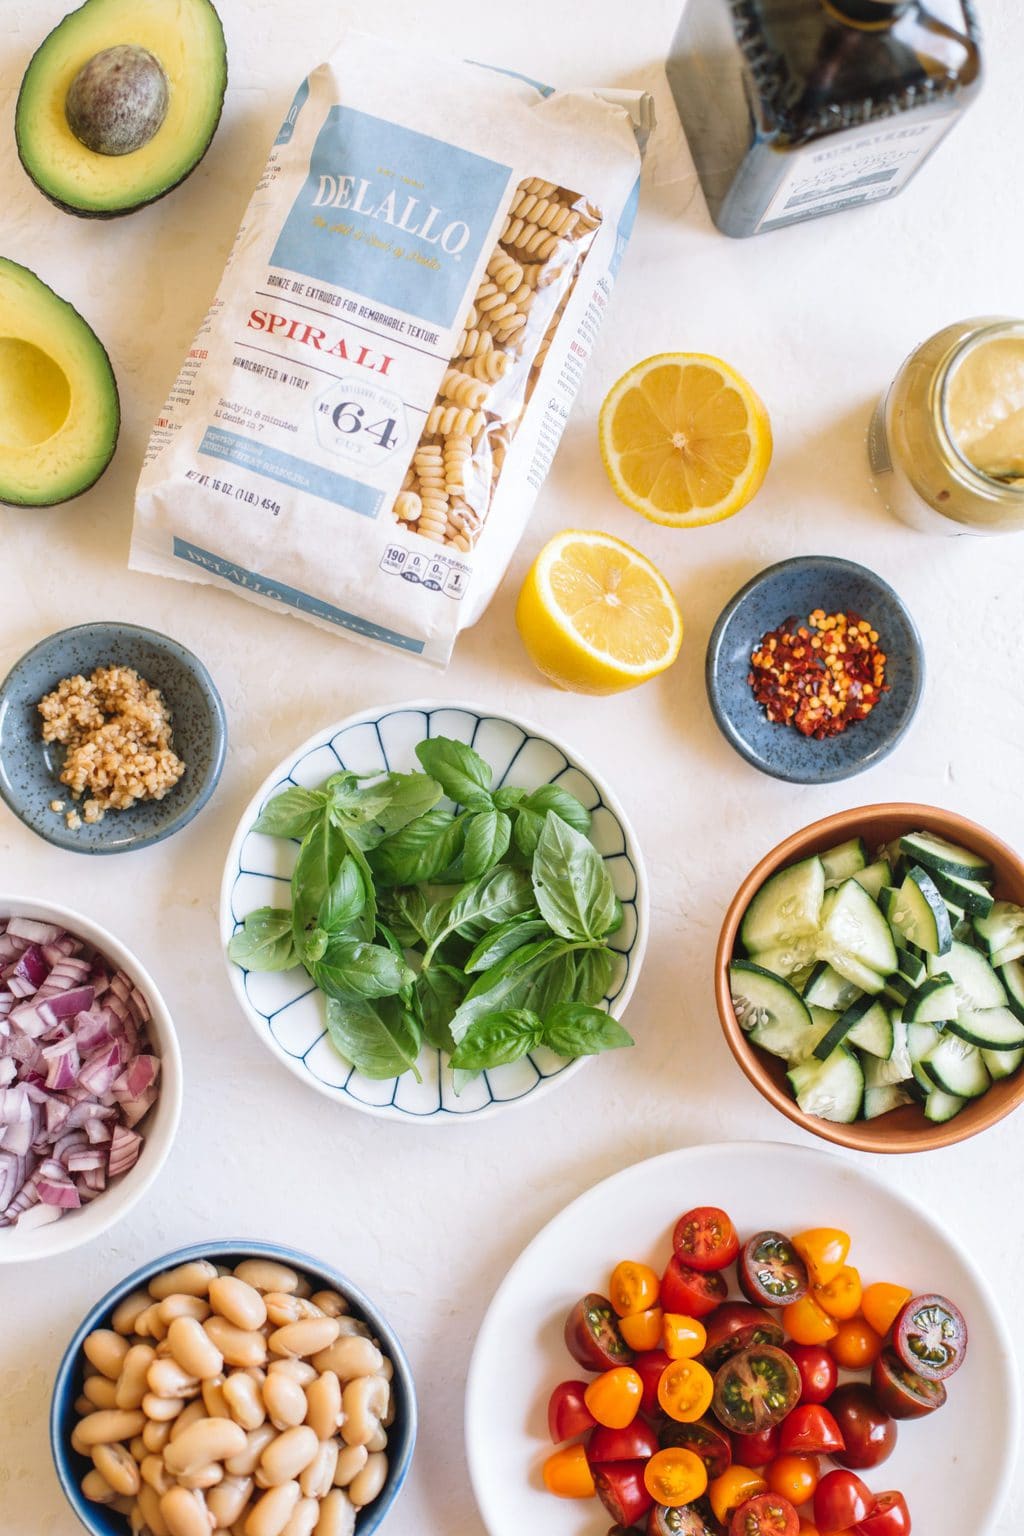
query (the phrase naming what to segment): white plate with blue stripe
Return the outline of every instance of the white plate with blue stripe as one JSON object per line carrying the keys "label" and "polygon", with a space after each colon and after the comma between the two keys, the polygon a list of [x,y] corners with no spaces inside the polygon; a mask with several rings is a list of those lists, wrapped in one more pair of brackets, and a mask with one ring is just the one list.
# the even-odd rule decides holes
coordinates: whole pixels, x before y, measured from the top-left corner
{"label": "white plate with blue stripe", "polygon": [[[341,767],[361,773],[418,770],[414,749],[425,737],[447,736],[470,744],[493,766],[495,787],[510,783],[531,790],[555,782],[576,796],[592,814],[591,837],[608,866],[625,917],[611,941],[618,960],[603,1004],[616,1019],[622,1016],[637,981],[647,941],[648,907],[646,879],[637,840],[618,798],[578,754],[544,730],[514,717],[456,703],[419,701],[362,712],[315,734],[268,776],[244,811],[229,850],[221,893],[220,930],[224,948],[250,910],[288,904],[288,885],[299,844],[250,830],[265,802],[292,784],[316,788]],[[361,1111],[394,1120],[446,1123],[481,1117],[536,1098],[569,1079],[587,1059],[568,1062],[540,1048],[516,1063],[485,1072],[455,1095],[451,1070],[441,1052],[425,1047],[417,1061],[421,1082],[411,1073],[379,1082],[362,1077],[335,1049],[326,1033],[323,998],[303,969],[261,974],[227,962],[232,985],[249,1022],[274,1055],[300,1079],[331,1098]]]}

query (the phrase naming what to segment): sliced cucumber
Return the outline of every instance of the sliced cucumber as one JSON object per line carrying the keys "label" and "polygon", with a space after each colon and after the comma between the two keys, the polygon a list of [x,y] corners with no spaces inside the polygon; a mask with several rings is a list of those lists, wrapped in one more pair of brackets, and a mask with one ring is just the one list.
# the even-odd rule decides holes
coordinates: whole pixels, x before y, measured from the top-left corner
{"label": "sliced cucumber", "polygon": [[919,866],[913,866],[902,884],[889,918],[893,931],[906,940],[915,943],[934,956],[946,954],[952,942],[952,930],[949,915],[942,897],[928,872]]}
{"label": "sliced cucumber", "polygon": [[803,998],[807,1004],[825,1009],[842,1011],[858,998],[860,988],[837,972],[825,962],[818,962],[803,990]]}
{"label": "sliced cucumber", "polygon": [[824,869],[827,888],[837,886],[866,868],[868,864],[868,854],[866,844],[862,838],[856,837],[824,852],[819,856]]}
{"label": "sliced cucumber", "polygon": [[[849,879],[839,887],[829,910],[823,921],[818,954],[843,975],[861,985],[856,972],[867,969],[883,979],[897,970],[897,954],[890,928],[873,899],[855,880]],[[855,961],[854,973],[842,962]],[[882,990],[878,987],[862,986],[867,991]]]}
{"label": "sliced cucumber", "polygon": [[880,860],[853,874],[852,878],[865,889],[872,898],[877,901],[881,890],[889,886],[892,876],[891,867],[887,860]]}
{"label": "sliced cucumber", "polygon": [[921,1023],[939,1023],[956,1017],[959,1007],[959,994],[951,977],[943,970],[923,982],[908,1000],[904,1010],[904,1016],[908,1022]]}
{"label": "sliced cucumber", "polygon": [[930,975],[947,974],[955,984],[960,1007],[976,1011],[1007,1005],[1007,993],[997,973],[982,954],[962,941],[954,941],[946,954],[940,958],[930,958],[928,966]]}
{"label": "sliced cucumber", "polygon": [[852,956],[831,952],[830,959],[831,966],[860,991],[876,995],[883,991],[885,984],[884,978]]}
{"label": "sliced cucumber", "polygon": [[952,1035],[945,1032],[921,1063],[934,1085],[945,1092],[965,1098],[978,1097],[988,1089],[991,1081],[979,1049]]}
{"label": "sliced cucumber", "polygon": [[840,1014],[835,1015],[827,1030],[816,1045],[814,1055],[821,1061],[825,1061],[840,1044],[844,1043],[851,1032],[871,1010],[878,1009],[885,1015],[884,1007],[870,996],[864,995]]}
{"label": "sliced cucumber", "polygon": [[901,1084],[894,1084],[865,1089],[864,1100],[864,1118],[869,1120],[877,1118],[894,1110],[914,1102],[911,1094]]}
{"label": "sliced cucumber", "polygon": [[993,966],[998,968],[1024,957],[1024,932],[1016,938],[999,950],[990,953],[990,961]]}
{"label": "sliced cucumber", "polygon": [[877,999],[855,1024],[846,1037],[847,1044],[854,1046],[874,1057],[890,1059],[894,1045],[894,1031],[890,1013]]}
{"label": "sliced cucumber", "polygon": [[884,990],[884,995],[899,1007],[902,1007],[913,993],[913,986],[906,978],[899,974],[895,974],[887,980]]}
{"label": "sliced cucumber", "polygon": [[750,958],[763,968],[788,979],[797,978],[803,973],[810,974],[808,967],[813,967],[816,957],[816,937],[812,934],[793,939],[786,945],[753,954]]}
{"label": "sliced cucumber", "polygon": [[975,880],[985,880],[991,878],[993,871],[991,864],[982,856],[931,833],[924,831],[905,835],[899,839],[899,849],[918,864],[957,877]]}
{"label": "sliced cucumber", "polygon": [[899,889],[891,885],[885,885],[879,893],[876,900],[883,915],[892,927],[894,911],[899,899]]}
{"label": "sliced cucumber", "polygon": [[926,1023],[907,1023],[907,1052],[912,1075],[919,1085],[928,1092],[935,1086],[924,1066],[924,1061],[938,1044],[941,1038],[941,1032],[935,1025]]}
{"label": "sliced cucumber", "polygon": [[948,1032],[977,1047],[998,1051],[1024,1049],[1024,1024],[1007,1007],[995,1007],[976,1012],[961,1009],[958,1018],[949,1021],[945,1027]]}
{"label": "sliced cucumber", "polygon": [[1014,943],[1024,935],[1024,908],[1007,901],[995,901],[987,915],[974,917],[973,927],[976,934],[983,940],[990,955]]}
{"label": "sliced cucumber", "polygon": [[793,1067],[786,1076],[799,1106],[804,1113],[840,1123],[851,1123],[859,1117],[864,1096],[864,1074],[857,1057],[840,1046],[825,1062],[811,1061]]}
{"label": "sliced cucumber", "polygon": [[786,948],[795,939],[815,933],[819,926],[825,886],[825,873],[820,859],[813,857],[786,868],[769,878],[751,900],[741,924],[741,939],[749,954],[756,957],[759,952]]}
{"label": "sliced cucumber", "polygon": [[733,961],[729,971],[731,996],[734,1010],[740,1027],[748,1032],[759,1026],[780,1024],[793,1032],[805,1032],[812,1027],[811,1017],[801,997],[784,979],[755,963],[748,961]]}
{"label": "sliced cucumber", "polygon": [[925,979],[927,972],[926,958],[921,951],[897,946],[898,969],[900,976],[904,978],[914,987],[918,985]]}
{"label": "sliced cucumber", "polygon": [[906,1083],[914,1076],[907,1046],[907,1027],[903,1022],[897,1010],[890,1013],[890,1023],[893,1034],[893,1048],[888,1060],[866,1053],[862,1058],[866,1086],[876,1088],[888,1086],[898,1083]]}
{"label": "sliced cucumber", "polygon": [[967,915],[966,911],[952,902],[947,898],[943,898],[950,921],[952,937],[954,941],[973,941],[974,936],[973,919]]}
{"label": "sliced cucumber", "polygon": [[993,1082],[1002,1080],[1014,1074],[1024,1062],[1024,1049],[994,1051],[982,1048],[982,1057]]}
{"label": "sliced cucumber", "polygon": [[961,879],[938,870],[931,870],[931,875],[943,898],[972,917],[985,918],[991,911],[994,904],[994,899],[990,890],[978,881]]}
{"label": "sliced cucumber", "polygon": [[962,1110],[967,1102],[966,1098],[945,1092],[938,1088],[933,1088],[927,1097],[924,1107],[924,1115],[930,1122],[940,1124],[948,1122]]}
{"label": "sliced cucumber", "polygon": [[1024,1019],[1024,964],[1020,961],[1011,961],[1000,968],[999,976],[1006,989],[1008,1005],[1018,1017]]}

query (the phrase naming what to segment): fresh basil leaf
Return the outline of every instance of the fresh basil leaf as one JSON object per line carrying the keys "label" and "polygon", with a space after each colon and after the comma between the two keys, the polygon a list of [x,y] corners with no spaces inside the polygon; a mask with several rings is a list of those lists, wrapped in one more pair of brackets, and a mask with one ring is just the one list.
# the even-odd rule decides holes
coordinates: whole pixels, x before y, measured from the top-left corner
{"label": "fresh basil leaf", "polygon": [[624,920],[624,912],[622,904],[616,896],[614,900],[612,917],[608,927],[602,936],[606,938],[616,933],[620,928]]}
{"label": "fresh basil leaf", "polygon": [[320,960],[325,952],[331,936],[320,925],[304,932],[301,950],[301,958],[304,965],[308,968]]}
{"label": "fresh basil leaf", "polygon": [[382,919],[388,924],[402,944],[410,949],[429,942],[428,919],[435,909],[429,906],[423,891],[417,886],[400,886],[388,891],[380,909]]}
{"label": "fresh basil leaf", "polygon": [[525,944],[551,933],[546,922],[533,911],[525,911],[493,928],[481,938],[467,959],[463,968],[467,974],[486,970],[494,966]]}
{"label": "fresh basil leaf", "polygon": [[431,936],[424,963],[428,966],[435,950],[454,932],[468,940],[478,939],[497,924],[528,910],[533,906],[532,884],[525,872],[499,866],[486,875],[463,886],[446,905],[432,909],[429,920]]}
{"label": "fresh basil leaf", "polygon": [[291,881],[293,930],[297,947],[302,951],[307,931],[317,923],[321,907],[349,850],[344,835],[328,817],[321,817],[303,839]]}
{"label": "fresh basil leaf", "polygon": [[423,1038],[426,1043],[451,1055],[455,1048],[451,1033],[451,1021],[467,990],[467,979],[457,968],[438,962],[428,970],[421,971],[415,982],[415,991],[423,1021]]}
{"label": "fresh basil leaf", "polygon": [[558,955],[538,975],[531,993],[530,1004],[542,1017],[546,1017],[551,1009],[576,997],[578,982],[578,965],[582,956],[580,951]]}
{"label": "fresh basil leaf", "polygon": [[381,998],[374,1002],[364,998],[336,999],[328,996],[326,1004],[326,1022],[330,1039],[338,1053],[366,1078],[381,1080],[398,1076],[411,1069],[419,1082],[420,1076],[415,1064],[421,1047],[419,1024],[414,1014],[395,997]]}
{"label": "fresh basil leaf", "polygon": [[571,939],[597,939],[607,931],[615,914],[615,895],[610,876],[602,858],[588,838],[570,826],[553,812],[548,811],[534,857],[532,875],[537,906],[553,931]]}
{"label": "fresh basil leaf", "polygon": [[493,792],[493,803],[496,809],[507,811],[519,805],[526,797],[526,792],[524,788],[513,786],[504,786]]}
{"label": "fresh basil leaf", "polygon": [[591,823],[591,815],[577,798],[560,786],[552,783],[541,786],[530,794],[524,802],[526,808],[542,817],[550,811],[576,830],[584,834],[589,834]]}
{"label": "fresh basil leaf", "polygon": [[544,1028],[538,1015],[529,1010],[511,1009],[486,1015],[476,1021],[459,1042],[451,1058],[451,1066],[457,1070],[477,1072],[512,1063],[520,1059],[540,1042]]}
{"label": "fresh basil leaf", "polygon": [[413,821],[380,844],[373,852],[370,862],[377,880],[384,885],[400,885],[417,884],[434,879],[459,856],[465,835],[465,825],[462,817],[455,817],[450,811],[436,807]]}
{"label": "fresh basil leaf", "polygon": [[458,804],[472,810],[487,810],[493,805],[490,787],[493,776],[492,769],[480,755],[464,743],[445,737],[436,737],[421,742],[416,748],[416,755],[426,773],[441,786],[445,794]]}
{"label": "fresh basil leaf", "polygon": [[515,819],[513,831],[515,845],[526,859],[532,861],[538,843],[544,828],[544,817],[539,813],[522,806],[518,809]]}
{"label": "fresh basil leaf", "polygon": [[435,806],[442,796],[442,786],[424,773],[409,773],[389,773],[384,783],[388,794],[387,804],[373,816],[373,820],[384,836],[391,836]]}
{"label": "fresh basil leaf", "polygon": [[505,1011],[510,1008],[534,1007],[535,996],[543,984],[545,972],[556,960],[579,947],[556,937],[550,937],[517,948],[503,960],[477,976],[452,1021],[452,1035],[457,1043],[477,1019],[489,1013]]}
{"label": "fresh basil leaf", "polygon": [[228,945],[228,955],[231,960],[249,970],[266,972],[290,969],[299,963],[292,932],[292,914],[290,910],[265,907],[247,914],[240,929],[233,935]]}
{"label": "fresh basil leaf", "polygon": [[414,980],[414,974],[399,956],[388,947],[346,937],[331,937],[322,958],[310,964],[310,971],[318,987],[330,997],[345,1000],[353,997],[376,998],[394,995]]}
{"label": "fresh basil leaf", "polygon": [[616,966],[615,952],[602,945],[577,952],[576,958],[576,982],[572,1001],[595,1006],[607,995]]}
{"label": "fresh basil leaf", "polygon": [[511,820],[506,813],[493,810],[476,812],[469,819],[461,861],[463,875],[471,879],[479,877],[498,864],[508,850],[511,833]]}
{"label": "fresh basil leaf", "polygon": [[633,1037],[604,1010],[583,1004],[568,1002],[557,1006],[544,1016],[543,1044],[560,1056],[573,1058],[634,1045]]}
{"label": "fresh basil leaf", "polygon": [[368,894],[363,868],[350,853],[343,858],[335,877],[322,902],[318,914],[319,927],[329,933],[335,933],[355,922],[366,910]]}
{"label": "fresh basil leaf", "polygon": [[328,796],[321,790],[311,790],[298,786],[292,786],[275,797],[264,806],[251,830],[268,835],[286,838],[303,838],[318,818],[324,815],[328,802]]}

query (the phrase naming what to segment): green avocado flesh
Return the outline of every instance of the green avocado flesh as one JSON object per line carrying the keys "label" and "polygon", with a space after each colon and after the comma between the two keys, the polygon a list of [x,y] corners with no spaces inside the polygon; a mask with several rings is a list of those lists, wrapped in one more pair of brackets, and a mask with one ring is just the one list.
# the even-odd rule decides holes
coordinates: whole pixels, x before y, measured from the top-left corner
{"label": "green avocado flesh", "polygon": [[106,351],[81,315],[27,268],[0,256],[0,501],[41,507],[68,500],[89,488],[101,475],[115,452],[120,420],[116,383]]}
{"label": "green avocado flesh", "polygon": [[42,192],[65,211],[88,217],[111,217],[133,211],[164,195],[189,175],[205,154],[219,122],[227,79],[226,49],[219,17],[210,0],[90,0],[65,17],[40,45],[26,70],[17,102],[15,125],[18,150],[24,168]]}

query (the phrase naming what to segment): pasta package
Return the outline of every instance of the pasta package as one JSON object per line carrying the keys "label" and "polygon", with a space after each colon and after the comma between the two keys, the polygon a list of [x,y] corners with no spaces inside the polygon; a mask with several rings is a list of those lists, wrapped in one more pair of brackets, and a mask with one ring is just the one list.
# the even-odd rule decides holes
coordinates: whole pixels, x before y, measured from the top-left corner
{"label": "pasta package", "polygon": [[638,196],[641,147],[650,124],[650,101],[640,92],[557,91],[482,65],[424,59],[377,39],[352,36],[300,86],[245,215],[216,296],[152,430],[137,493],[130,563],[136,569],[219,585],[350,636],[446,665],[459,631],[477,621],[500,582],[556,450],[628,239]]}

